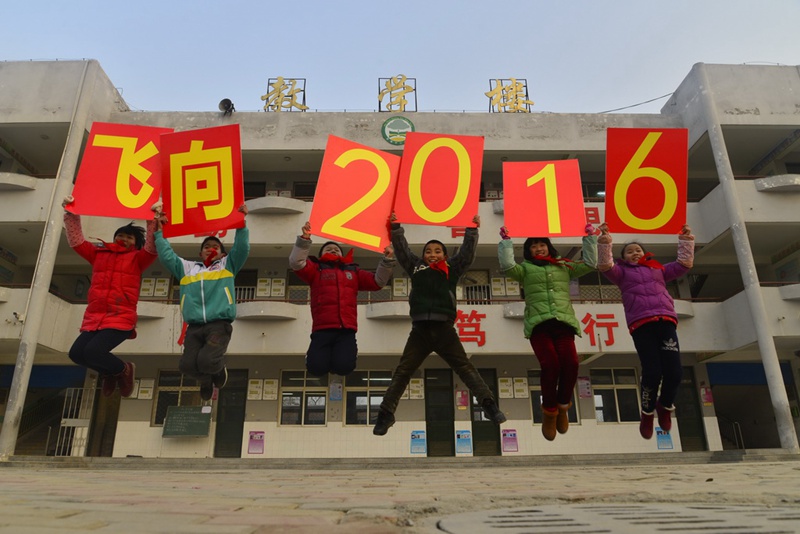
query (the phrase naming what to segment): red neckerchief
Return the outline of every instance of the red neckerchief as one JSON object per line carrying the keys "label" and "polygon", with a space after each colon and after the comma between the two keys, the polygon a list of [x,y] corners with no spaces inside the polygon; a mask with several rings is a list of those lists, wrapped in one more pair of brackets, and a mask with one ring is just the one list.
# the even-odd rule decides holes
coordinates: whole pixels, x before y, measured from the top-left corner
{"label": "red neckerchief", "polygon": [[568,263],[573,263],[573,261],[567,258],[554,258],[548,255],[549,256],[535,256],[534,259],[539,260],[545,261],[557,266],[562,266],[567,268],[574,271],[574,267]]}
{"label": "red neckerchief", "polygon": [[646,266],[655,269],[659,269],[664,270],[664,266],[657,261],[651,258],[655,255],[653,253],[647,252],[644,256],[639,259],[637,263],[640,265]]}
{"label": "red neckerchief", "polygon": [[444,273],[449,280],[449,267],[445,259],[439,261],[428,264],[430,268]]}
{"label": "red neckerchief", "polygon": [[353,262],[353,253],[354,249],[350,249],[345,256],[340,256],[329,252],[322,255],[319,259],[322,262],[336,263],[337,262],[344,264],[349,264]]}
{"label": "red neckerchief", "polygon": [[183,322],[181,331],[179,335],[179,337],[177,341],[177,344],[182,346],[184,343],[188,325],[186,322]]}
{"label": "red neckerchief", "polygon": [[111,243],[107,243],[102,240],[100,240],[103,244],[105,248],[112,252],[126,252],[130,251],[132,247],[124,246],[116,242]]}
{"label": "red neckerchief", "polygon": [[209,267],[214,261],[218,254],[216,250],[212,249],[207,257],[203,260],[203,264],[207,267]]}

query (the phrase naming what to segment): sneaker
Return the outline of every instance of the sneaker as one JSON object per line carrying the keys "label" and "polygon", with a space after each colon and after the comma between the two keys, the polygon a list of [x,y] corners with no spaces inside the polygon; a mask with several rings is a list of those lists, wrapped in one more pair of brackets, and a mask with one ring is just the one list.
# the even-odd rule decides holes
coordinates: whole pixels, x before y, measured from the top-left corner
{"label": "sneaker", "polygon": [[223,367],[222,371],[212,376],[212,381],[213,385],[218,389],[222,389],[227,383],[228,375],[227,368]]}
{"label": "sneaker", "polygon": [[211,400],[213,395],[214,389],[214,383],[210,380],[202,380],[200,387],[200,396],[203,401],[207,401]]}
{"label": "sneaker", "polygon": [[495,401],[492,399],[487,399],[483,401],[482,406],[487,417],[493,422],[498,425],[505,423],[507,419],[505,415],[499,408]]}
{"label": "sneaker", "polygon": [[652,411],[651,413],[641,412],[640,421],[640,435],[645,439],[651,439],[653,434],[654,428],[654,414]]}
{"label": "sneaker", "polygon": [[668,433],[671,429],[672,423],[671,418],[671,414],[675,409],[675,407],[670,408],[664,407],[660,402],[656,402],[656,409],[658,421],[660,427],[663,431]]}
{"label": "sneaker", "polygon": [[558,409],[549,409],[542,407],[543,416],[542,431],[543,436],[549,441],[553,441],[555,439],[557,430],[557,425]]}
{"label": "sneaker", "polygon": [[101,392],[104,397],[111,397],[116,389],[118,380],[115,375],[106,375],[102,377],[102,385]]}
{"label": "sneaker", "polygon": [[572,404],[570,403],[566,405],[558,404],[558,413],[556,419],[556,428],[557,432],[561,434],[565,434],[568,430],[569,426],[569,410]]}
{"label": "sneaker", "polygon": [[117,382],[119,386],[121,396],[127,398],[132,394],[134,386],[135,374],[135,365],[130,362],[125,362],[125,368],[120,374],[116,376]]}
{"label": "sneaker", "polygon": [[380,409],[378,414],[376,423],[373,429],[373,434],[376,435],[381,436],[385,435],[390,427],[394,425],[395,421],[395,417],[393,413],[389,412],[388,410]]}

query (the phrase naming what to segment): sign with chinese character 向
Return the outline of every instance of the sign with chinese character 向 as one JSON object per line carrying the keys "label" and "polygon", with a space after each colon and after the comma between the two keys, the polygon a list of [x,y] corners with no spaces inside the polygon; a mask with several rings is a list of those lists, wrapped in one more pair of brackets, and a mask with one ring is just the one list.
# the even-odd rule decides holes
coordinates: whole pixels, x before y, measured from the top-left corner
{"label": "sign with chinese character \u5411", "polygon": [[185,131],[162,135],[162,172],[164,177],[163,198],[164,210],[170,221],[163,227],[163,236],[171,237],[244,227],[244,215],[237,210],[244,202],[244,197],[239,124],[211,128]]}
{"label": "sign with chinese character \u5411", "polygon": [[655,233],[666,234],[679,232],[686,222],[688,163],[688,129],[664,129],[660,130],[629,128],[608,128],[607,132],[605,218],[612,233]]}
{"label": "sign with chinese character \u5411", "polygon": [[458,226],[475,227],[473,220],[478,211],[484,142],[483,136],[462,136],[411,132],[407,134],[402,158],[394,203],[394,209],[398,222],[404,223],[439,226]]}
{"label": "sign with chinese character \u5411", "polygon": [[162,188],[162,168],[159,153],[161,149],[161,135],[174,131],[169,128],[163,128],[94,122],[92,126],[72,193],[75,200],[66,208],[74,214],[141,219],[150,219],[153,215],[150,208],[159,198]]}

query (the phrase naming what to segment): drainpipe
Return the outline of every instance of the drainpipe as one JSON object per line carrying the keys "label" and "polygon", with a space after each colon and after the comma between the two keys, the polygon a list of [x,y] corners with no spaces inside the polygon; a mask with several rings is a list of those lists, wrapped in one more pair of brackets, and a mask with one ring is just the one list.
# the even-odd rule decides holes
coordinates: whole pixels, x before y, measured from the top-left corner
{"label": "drainpipe", "polygon": [[774,342],[769,325],[767,313],[747,232],[744,215],[735,190],[735,182],[731,165],[708,78],[707,72],[704,64],[698,64],[697,69],[700,80],[700,99],[705,112],[706,126],[714,155],[720,183],[725,201],[730,222],[733,241],[744,285],[744,289],[756,330],[758,345],[766,376],[777,425],[781,447],[795,453],[800,453],[797,436],[794,427],[786,391]]}
{"label": "drainpipe", "polygon": [[85,90],[89,67],[93,61],[86,61],[76,97],[65,147],[54,183],[51,195],[48,215],[32,283],[21,333],[19,348],[3,424],[0,434],[0,461],[8,461],[14,452],[19,431],[28,386],[47,300],[63,224],[63,211],[61,200],[71,192],[82,143],[88,120],[91,97]]}

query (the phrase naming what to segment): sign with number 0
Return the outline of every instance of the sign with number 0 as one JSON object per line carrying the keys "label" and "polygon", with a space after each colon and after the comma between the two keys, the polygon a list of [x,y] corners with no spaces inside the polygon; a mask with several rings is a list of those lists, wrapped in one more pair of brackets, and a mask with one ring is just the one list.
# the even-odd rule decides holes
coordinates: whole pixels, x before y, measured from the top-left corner
{"label": "sign with number 0", "polygon": [[679,232],[686,221],[688,161],[688,129],[636,129],[608,128],[607,133],[606,178],[606,220],[612,233],[649,233],[666,234]]}
{"label": "sign with number 0", "polygon": [[387,224],[394,196],[401,157],[333,136],[329,136],[321,168],[310,217],[312,234],[381,253],[390,242]]}
{"label": "sign with number 0", "polygon": [[503,162],[504,222],[511,237],[522,237],[579,236],[583,235],[586,221],[578,160],[560,160],[556,161],[521,162]]}

